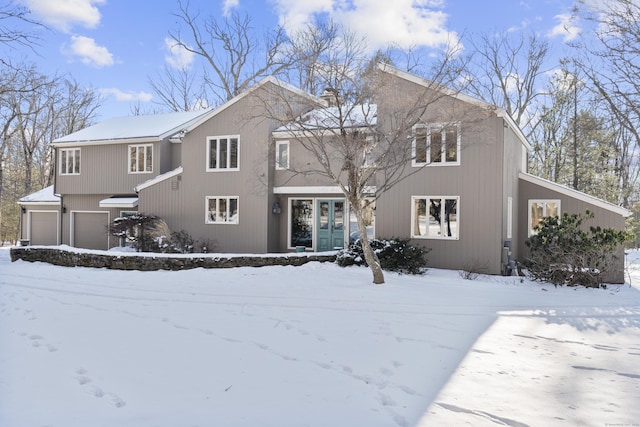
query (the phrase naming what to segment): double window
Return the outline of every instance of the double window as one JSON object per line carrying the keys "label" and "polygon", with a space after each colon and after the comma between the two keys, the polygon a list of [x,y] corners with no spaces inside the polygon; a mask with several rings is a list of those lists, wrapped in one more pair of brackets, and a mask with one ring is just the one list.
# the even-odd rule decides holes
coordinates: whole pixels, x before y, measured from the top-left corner
{"label": "double window", "polygon": [[59,153],[60,155],[60,175],[80,175],[80,148],[71,148],[69,149],[60,149]]}
{"label": "double window", "polygon": [[207,140],[207,171],[216,171],[239,170],[239,136],[223,136],[221,137],[209,137]]}
{"label": "double window", "polygon": [[460,139],[459,124],[435,125],[429,125],[422,124],[414,126],[413,132],[413,155],[412,162],[413,166],[436,165],[458,165],[460,162]]}
{"label": "double window", "polygon": [[238,224],[239,220],[238,211],[238,197],[206,197],[206,212],[205,223],[210,224]]}
{"label": "double window", "polygon": [[560,200],[529,200],[528,203],[529,207],[528,222],[529,226],[528,235],[529,237],[536,234],[536,228],[543,218],[550,216],[560,216]]}
{"label": "double window", "polygon": [[141,145],[129,145],[129,173],[149,173],[153,172],[153,144],[145,144]]}
{"label": "double window", "polygon": [[459,237],[459,197],[444,197],[414,196],[412,199],[412,225],[411,236],[414,238],[425,238],[448,239],[457,240]]}

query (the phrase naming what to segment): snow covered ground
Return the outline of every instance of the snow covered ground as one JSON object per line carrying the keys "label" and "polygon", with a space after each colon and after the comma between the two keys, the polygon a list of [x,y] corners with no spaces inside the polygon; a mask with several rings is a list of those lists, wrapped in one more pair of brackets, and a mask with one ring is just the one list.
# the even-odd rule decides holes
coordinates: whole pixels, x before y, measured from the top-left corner
{"label": "snow covered ground", "polygon": [[[368,269],[313,263],[303,266],[169,272],[140,272],[58,267],[40,263],[10,262],[7,248],[0,250],[0,427],[151,426],[167,427],[216,426],[584,426],[640,425],[640,291],[628,284],[605,289],[557,288],[512,278],[482,277],[473,281],[463,280],[457,272],[432,269],[423,277],[386,274],[387,285],[373,286]],[[640,255],[634,251],[628,258],[632,285],[640,285]]]}

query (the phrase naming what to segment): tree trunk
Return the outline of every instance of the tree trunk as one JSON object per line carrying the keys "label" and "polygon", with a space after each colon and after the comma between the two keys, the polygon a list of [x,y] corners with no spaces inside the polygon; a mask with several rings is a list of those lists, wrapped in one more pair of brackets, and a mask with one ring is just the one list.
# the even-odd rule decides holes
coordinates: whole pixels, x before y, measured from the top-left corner
{"label": "tree trunk", "polygon": [[364,256],[365,260],[373,275],[373,284],[384,284],[384,275],[377,254],[372,249],[367,237],[365,221],[363,215],[363,211],[360,207],[360,201],[356,204],[351,204],[354,213],[356,217]]}

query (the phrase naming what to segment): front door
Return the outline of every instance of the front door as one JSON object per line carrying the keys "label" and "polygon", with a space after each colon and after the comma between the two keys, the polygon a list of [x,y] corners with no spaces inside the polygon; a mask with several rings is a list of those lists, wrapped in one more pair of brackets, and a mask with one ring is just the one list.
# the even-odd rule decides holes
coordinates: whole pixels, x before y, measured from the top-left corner
{"label": "front door", "polygon": [[322,199],[317,201],[318,216],[317,217],[317,251],[326,251],[344,248],[344,220],[345,204],[344,200],[324,200]]}

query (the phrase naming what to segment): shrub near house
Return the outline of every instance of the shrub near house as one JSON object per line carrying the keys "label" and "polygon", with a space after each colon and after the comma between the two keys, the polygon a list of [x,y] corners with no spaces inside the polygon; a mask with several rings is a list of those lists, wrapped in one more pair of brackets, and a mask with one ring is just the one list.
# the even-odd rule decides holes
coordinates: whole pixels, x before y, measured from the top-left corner
{"label": "shrub near house", "polygon": [[621,245],[629,238],[626,232],[610,228],[590,227],[588,232],[581,227],[585,219],[593,219],[595,215],[587,210],[585,215],[575,214],[570,215],[566,213],[560,218],[556,216],[545,217],[536,228],[537,233],[532,236],[525,243],[530,249],[530,255],[526,262],[529,273],[533,279],[554,283],[556,285],[582,285],[590,287],[597,287],[601,286],[603,278],[613,267]]}

